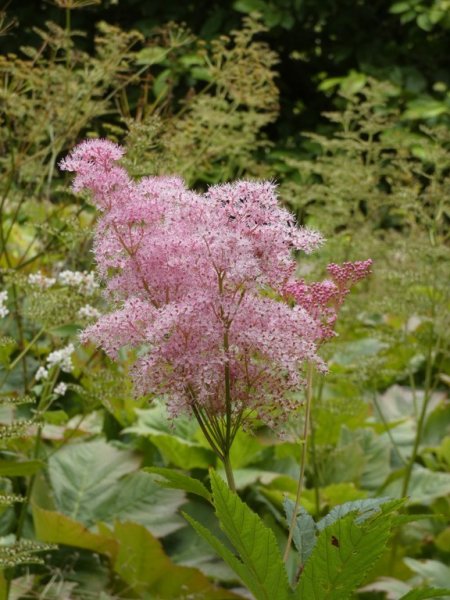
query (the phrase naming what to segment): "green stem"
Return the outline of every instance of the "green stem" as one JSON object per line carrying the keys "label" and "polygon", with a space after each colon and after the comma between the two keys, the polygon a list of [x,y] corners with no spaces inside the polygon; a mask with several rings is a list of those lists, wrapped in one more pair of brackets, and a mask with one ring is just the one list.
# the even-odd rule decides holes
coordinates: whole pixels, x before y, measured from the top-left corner
{"label": "green stem", "polygon": [[432,347],[430,343],[427,359],[427,362],[425,380],[425,385],[423,402],[417,426],[412,453],[407,465],[404,478],[401,495],[406,496],[408,492],[408,489],[414,465],[417,458],[418,452],[422,437],[428,405],[431,398],[432,386],[432,372],[433,368]]}
{"label": "green stem", "polygon": [[227,479],[228,485],[231,491],[236,492],[236,487],[234,477],[229,455],[228,453],[223,457],[223,462]]}
{"label": "green stem", "polygon": [[385,417],[377,398],[376,392],[374,389],[372,396],[373,403],[376,409],[391,443],[401,463],[406,464],[406,462],[400,451],[398,446],[392,434],[390,426]]}
{"label": "green stem", "polygon": [[30,349],[40,336],[45,332],[45,328],[41,328],[39,331],[16,358],[14,360],[8,367],[10,371],[15,367],[15,366]]}
{"label": "green stem", "polygon": [[301,496],[303,490],[305,469],[307,450],[307,445],[312,402],[312,390],[313,368],[312,364],[308,362],[307,371],[306,404],[306,408],[304,426],[302,438],[301,463],[295,502],[289,529],[288,538],[283,558],[283,561],[286,563],[288,559],[292,543],[293,534],[296,522],[298,508],[299,508]]}
{"label": "green stem", "polygon": [[[19,541],[22,537],[24,524],[31,498],[32,493],[36,479],[36,475],[32,475],[29,482],[26,495],[23,502],[21,506],[16,533],[16,540]],[[37,459],[39,456],[42,438],[42,424],[38,424],[38,430],[36,436],[35,445],[33,454],[33,458]]]}

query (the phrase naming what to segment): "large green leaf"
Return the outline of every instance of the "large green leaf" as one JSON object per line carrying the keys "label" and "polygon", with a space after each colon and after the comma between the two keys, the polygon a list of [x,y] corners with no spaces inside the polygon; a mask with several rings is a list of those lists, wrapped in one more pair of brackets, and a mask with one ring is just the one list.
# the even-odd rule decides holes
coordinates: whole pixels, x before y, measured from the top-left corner
{"label": "large green leaf", "polygon": [[[314,548],[316,541],[316,524],[311,516],[303,507],[299,507],[298,513],[293,532],[293,542],[299,554],[300,560],[300,564],[304,565]],[[295,503],[287,498],[283,502],[286,515],[286,520],[289,528],[291,522]]]}
{"label": "large green leaf", "polygon": [[[450,495],[450,473],[436,472],[417,465],[415,465],[411,475],[407,494],[412,503],[423,504],[428,505],[437,498]],[[403,479],[395,479],[385,487],[383,492],[391,496],[397,496],[401,495],[403,483]]]}
{"label": "large green leaf", "polygon": [[247,569],[252,575],[256,587],[253,592],[258,600],[281,600],[288,598],[290,590],[286,572],[275,535],[247,505],[241,501],[237,494],[231,492],[219,475],[211,471],[211,480],[215,509],[223,530],[237,551]]}
{"label": "large green leaf", "polygon": [[183,526],[183,520],[175,514],[178,507],[183,503],[184,497],[181,491],[163,489],[149,473],[133,472],[138,465],[138,461],[134,455],[128,451],[120,450],[105,442],[95,442],[72,444],[52,456],[49,462],[49,473],[53,489],[56,507],[59,511],[91,528],[100,520],[111,524],[116,520],[134,521],[146,526],[156,535],[165,535]]}
{"label": "large green leaf", "polygon": [[202,597],[214,600],[226,600],[239,598],[235,594],[216,587],[197,569],[175,565],[165,553],[159,541],[140,524],[128,523],[116,523],[112,535],[120,547],[114,566],[114,569],[126,583],[142,597],[157,598],[163,600],[186,597]]}
{"label": "large green leaf", "polygon": [[404,562],[411,570],[419,575],[427,585],[432,585],[439,588],[450,587],[450,567],[437,560],[425,559],[427,560],[418,560],[408,557],[404,557]]}
{"label": "large green leaf", "polygon": [[109,500],[111,487],[115,485],[121,477],[135,470],[139,464],[139,458],[130,452],[119,450],[110,444],[103,441],[90,442],[67,445],[49,458],[49,474],[55,499],[56,506],[64,513],[72,518],[89,525],[96,521],[93,515],[96,507],[104,503],[105,499]]}
{"label": "large green leaf", "polygon": [[115,520],[132,521],[145,526],[156,536],[164,536],[178,529],[184,525],[182,518],[175,513],[185,499],[184,494],[177,490],[164,489],[156,482],[154,476],[143,472],[137,472],[129,475],[120,480],[117,485],[112,488],[108,498],[97,509],[93,515],[93,519],[111,523]]}
{"label": "large green leaf", "polygon": [[315,547],[307,562],[296,591],[296,598],[303,600],[307,599],[322,600],[346,600],[362,582],[368,572],[383,553],[390,534],[393,516],[391,511],[399,506],[400,502],[393,501],[384,504],[377,513],[361,521],[361,516],[354,512],[349,513],[323,529],[317,539]]}
{"label": "large green leaf", "polygon": [[39,507],[35,503],[32,507],[34,524],[37,539],[44,542],[73,546],[90,550],[113,557],[117,551],[117,543],[109,537],[89,531],[84,525],[63,514],[53,511],[49,511]]}
{"label": "large green leaf", "polygon": [[151,408],[145,410],[141,409],[135,410],[138,418],[134,425],[125,429],[124,433],[132,433],[149,438],[158,449],[166,462],[182,469],[207,468],[215,463],[214,453],[202,445],[196,438],[199,428],[195,421],[181,416],[171,426],[165,407],[159,403]]}

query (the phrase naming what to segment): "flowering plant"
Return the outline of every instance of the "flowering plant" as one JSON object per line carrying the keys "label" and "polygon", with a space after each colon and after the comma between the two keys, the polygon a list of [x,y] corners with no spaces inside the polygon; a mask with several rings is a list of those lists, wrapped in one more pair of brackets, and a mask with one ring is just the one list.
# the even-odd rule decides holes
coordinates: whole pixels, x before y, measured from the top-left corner
{"label": "flowering plant", "polygon": [[165,396],[171,416],[186,411],[194,415],[212,448],[225,465],[230,487],[235,488],[228,454],[237,431],[254,416],[271,426],[298,408],[292,394],[305,384],[302,372],[307,363],[325,371],[325,365],[316,352],[320,343],[331,335],[337,311],[350,285],[368,273],[371,261],[329,266],[332,280],[309,285],[295,278],[296,262],[292,256],[292,250],[310,253],[322,243],[321,235],[313,230],[297,227],[293,216],[278,204],[274,184],[267,182],[240,181],[211,187],[204,195],[189,191],[178,177],[146,177],[134,182],[117,162],[123,155],[123,148],[105,140],[94,140],[81,143],[61,164],[62,169],[76,172],[74,190],[88,189],[101,214],[95,234],[94,249],[99,275],[105,284],[107,297],[116,306],[113,311],[102,316],[82,334],[84,341],[93,340],[114,359],[122,346],[137,348],[133,375],[138,393],[154,392]]}

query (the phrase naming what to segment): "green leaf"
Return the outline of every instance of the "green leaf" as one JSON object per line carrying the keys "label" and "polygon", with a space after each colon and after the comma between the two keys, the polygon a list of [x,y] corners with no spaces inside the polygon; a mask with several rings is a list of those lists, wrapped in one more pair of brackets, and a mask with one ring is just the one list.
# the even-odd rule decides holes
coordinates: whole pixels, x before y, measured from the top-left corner
{"label": "green leaf", "polygon": [[157,46],[153,46],[144,48],[139,51],[135,54],[136,64],[141,65],[148,65],[159,64],[163,63],[166,58],[168,54],[168,49],[163,47]]}
{"label": "green leaf", "polygon": [[113,557],[117,551],[116,543],[109,537],[89,531],[85,526],[67,516],[57,512],[43,509],[33,504],[32,509],[35,531],[38,540],[49,543],[62,544],[86,549]]}
{"label": "green leaf", "polygon": [[152,475],[144,472],[137,472],[129,475],[120,480],[117,485],[112,487],[109,494],[105,497],[102,503],[94,507],[92,518],[95,521],[104,521],[111,524],[115,519],[119,521],[133,521],[146,527],[157,537],[168,535],[183,526],[183,520],[176,512],[180,505],[184,503],[185,497],[183,493],[178,490],[167,490],[162,488]]}
{"label": "green leaf", "polygon": [[0,339],[0,364],[7,366],[10,360],[10,356],[15,348],[17,347],[17,342],[13,338],[6,336],[2,336]]}
{"label": "green leaf", "polygon": [[[317,524],[318,531],[320,531],[331,525],[340,519],[350,513],[355,513],[358,522],[362,522],[379,510],[382,505],[390,501],[391,499],[387,497],[382,498],[375,498],[363,499],[344,503],[335,507],[322,519]],[[399,500],[399,505],[402,503]]]}
{"label": "green leaf", "polygon": [[239,469],[256,462],[260,459],[263,451],[263,448],[256,436],[239,430],[234,439],[230,454],[230,460],[234,469]]}
{"label": "green leaf", "polygon": [[[435,472],[415,464],[411,476],[407,494],[412,503],[428,505],[437,498],[450,495],[450,473]],[[391,482],[384,488],[384,492],[392,496],[397,496],[401,495],[403,483],[403,479],[396,479]]]}
{"label": "green leaf", "polygon": [[211,480],[215,509],[223,530],[239,554],[247,569],[251,572],[257,586],[253,592],[258,600],[282,600],[289,597],[289,586],[286,572],[274,533],[264,525],[260,518],[247,507],[235,493],[231,492],[219,475],[211,471]]}
{"label": "green leaf", "polygon": [[49,465],[49,474],[53,488],[56,507],[65,514],[89,527],[100,521],[112,523],[116,520],[134,521],[148,527],[154,535],[162,536],[174,531],[183,525],[183,520],[175,513],[184,500],[183,494],[179,491],[162,489],[151,474],[142,472],[131,472],[139,465],[136,457],[128,451],[119,451],[113,446],[104,442],[88,442],[67,446],[50,458]]}
{"label": "green leaf", "polygon": [[182,514],[202,538],[206,540],[217,553],[229,566],[243,582],[254,595],[259,599],[260,586],[259,582],[254,577],[251,571],[227,548],[223,545],[221,541],[206,528],[197,521],[185,513]]}
{"label": "green leaf", "polygon": [[12,477],[17,476],[25,476],[32,475],[36,473],[44,467],[44,463],[40,460],[18,461],[12,461],[0,460],[0,476]]}
{"label": "green leaf", "polygon": [[165,553],[159,541],[155,538],[142,526],[134,523],[116,523],[112,535],[119,545],[118,555],[114,565],[114,569],[126,583],[142,597],[149,597],[167,600],[185,597],[195,597],[199,594],[208,599],[217,600],[238,599],[235,594],[218,588],[211,584],[206,577],[197,569],[175,565]]}
{"label": "green leaf", "polygon": [[162,476],[165,480],[157,480],[159,484],[165,487],[177,489],[198,495],[206,499],[207,501],[212,503],[212,499],[211,495],[205,486],[198,480],[188,476],[178,471],[172,469],[153,467],[147,467],[142,470],[146,472]]}
{"label": "green leaf", "polygon": [[401,501],[391,501],[382,506],[379,512],[362,520],[359,514],[352,511],[323,529],[318,538],[313,551],[307,562],[296,591],[296,597],[301,600],[312,598],[316,600],[345,600],[350,597],[382,554],[386,546],[390,533],[392,522],[392,511],[400,505]]}
{"label": "green leaf", "polygon": [[[293,532],[293,541],[295,546],[299,553],[300,559],[300,564],[304,565],[312,552],[316,542],[316,525],[312,517],[303,507],[299,507],[299,511]],[[295,504],[294,502],[286,498],[283,503],[286,515],[287,524],[289,528],[291,522],[293,511]]]}
{"label": "green leaf", "polygon": [[70,323],[72,324],[68,324],[59,326],[51,328],[49,331],[52,335],[58,336],[62,338],[71,337],[76,337],[83,328],[81,324]]}
{"label": "green leaf", "polygon": [[57,507],[65,514],[88,525],[93,524],[97,517],[95,507],[102,504],[105,498],[109,500],[111,487],[115,485],[122,476],[135,470],[139,464],[139,459],[131,452],[119,450],[110,444],[103,441],[90,442],[67,445],[49,458],[49,475]]}
{"label": "green leaf", "polygon": [[201,468],[208,469],[215,461],[213,454],[208,449],[204,448],[199,444],[180,439],[172,434],[149,435],[152,442],[158,449],[161,453],[166,463],[174,465],[177,467],[189,470],[196,468]]}
{"label": "green leaf", "polygon": [[390,7],[389,12],[393,14],[397,14],[402,13],[408,10],[409,10],[410,6],[409,2],[396,2]]}
{"label": "green leaf", "polygon": [[443,589],[432,588],[420,590],[418,589],[412,590],[405,595],[401,596],[400,600],[425,600],[430,598],[445,597],[450,597],[450,589]]}
{"label": "green leaf", "polygon": [[215,458],[212,452],[203,446],[195,439],[200,427],[191,419],[179,417],[171,428],[167,415],[166,408],[160,404],[156,404],[149,409],[139,409],[135,411],[138,417],[137,422],[132,426],[125,429],[123,433],[132,433],[142,436],[148,437],[161,453],[166,463],[174,465],[179,468],[186,470],[197,468],[207,468],[215,463]]}
{"label": "green leaf", "polygon": [[450,567],[437,560],[426,559],[424,560],[418,560],[408,557],[404,557],[404,562],[408,567],[412,571],[418,574],[426,584],[442,588],[450,585]]}

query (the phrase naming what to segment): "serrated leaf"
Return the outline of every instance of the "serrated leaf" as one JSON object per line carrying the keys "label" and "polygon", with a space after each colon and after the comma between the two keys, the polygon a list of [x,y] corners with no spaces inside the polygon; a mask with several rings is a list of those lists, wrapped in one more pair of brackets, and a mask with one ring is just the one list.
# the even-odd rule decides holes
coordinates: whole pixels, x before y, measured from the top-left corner
{"label": "serrated leaf", "polygon": [[356,519],[361,522],[372,515],[379,510],[382,505],[390,501],[392,498],[385,497],[383,498],[377,498],[363,499],[344,503],[335,507],[322,519],[317,524],[317,529],[320,531],[331,525],[341,518],[352,512],[357,513]]}
{"label": "serrated leaf", "polygon": [[207,501],[212,503],[212,499],[211,495],[205,486],[198,480],[172,469],[153,467],[147,467],[142,470],[146,472],[162,476],[164,479],[157,482],[164,487],[177,489],[198,495],[206,499]]}
{"label": "serrated leaf", "polygon": [[[300,556],[300,564],[304,565],[312,552],[316,542],[316,525],[312,517],[303,507],[299,507],[299,511],[293,532],[293,542]],[[287,498],[283,501],[287,523],[289,528],[291,521],[295,503]]]}
{"label": "serrated leaf", "polygon": [[257,593],[254,592],[257,600],[283,600],[289,596],[289,586],[286,572],[275,535],[247,505],[241,501],[237,494],[230,491],[224,481],[215,473],[211,470],[211,480],[215,509],[223,530],[235,548],[246,567],[251,573],[257,585]]}
{"label": "serrated leaf", "polygon": [[313,598],[317,600],[347,600],[364,579],[366,575],[383,553],[390,534],[392,522],[392,515],[388,513],[399,505],[392,502],[382,507],[384,509],[362,521],[357,522],[358,514],[353,511],[323,529],[318,538],[314,549],[307,562],[296,591],[296,598],[300,599]]}
{"label": "serrated leaf", "polygon": [[230,567],[254,595],[258,598],[259,588],[259,584],[254,578],[252,574],[241,561],[228,550],[217,537],[212,534],[208,529],[190,516],[185,513],[182,514],[200,536],[208,542],[217,553]]}

